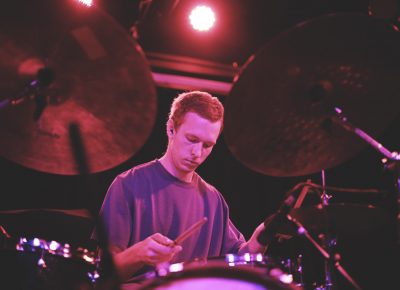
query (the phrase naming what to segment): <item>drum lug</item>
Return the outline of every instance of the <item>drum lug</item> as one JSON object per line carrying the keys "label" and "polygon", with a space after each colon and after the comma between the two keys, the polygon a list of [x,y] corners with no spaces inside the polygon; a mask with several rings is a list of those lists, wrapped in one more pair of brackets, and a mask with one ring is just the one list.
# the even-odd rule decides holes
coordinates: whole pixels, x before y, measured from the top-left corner
{"label": "drum lug", "polygon": [[87,275],[91,282],[94,284],[98,281],[97,280],[100,276],[99,272],[96,270],[90,272],[88,272]]}
{"label": "drum lug", "polygon": [[43,253],[42,253],[40,258],[38,260],[37,265],[42,269],[46,269],[47,267],[47,265],[43,257]]}

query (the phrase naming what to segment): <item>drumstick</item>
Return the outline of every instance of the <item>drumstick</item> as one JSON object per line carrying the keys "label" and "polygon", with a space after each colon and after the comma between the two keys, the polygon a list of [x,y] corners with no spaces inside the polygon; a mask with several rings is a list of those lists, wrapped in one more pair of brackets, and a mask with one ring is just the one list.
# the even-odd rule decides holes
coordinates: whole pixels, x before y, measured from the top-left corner
{"label": "drumstick", "polygon": [[174,240],[174,244],[177,245],[181,244],[184,240],[185,240],[203,225],[208,221],[207,217],[204,217],[194,224],[181,234]]}

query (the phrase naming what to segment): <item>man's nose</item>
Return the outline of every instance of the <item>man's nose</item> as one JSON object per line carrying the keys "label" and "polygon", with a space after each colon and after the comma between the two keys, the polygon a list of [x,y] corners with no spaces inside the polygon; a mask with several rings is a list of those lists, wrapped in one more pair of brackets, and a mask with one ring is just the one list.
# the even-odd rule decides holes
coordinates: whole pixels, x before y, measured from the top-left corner
{"label": "man's nose", "polygon": [[196,143],[198,144],[194,144],[192,148],[192,156],[197,157],[197,158],[201,156],[202,150],[202,144],[200,143]]}

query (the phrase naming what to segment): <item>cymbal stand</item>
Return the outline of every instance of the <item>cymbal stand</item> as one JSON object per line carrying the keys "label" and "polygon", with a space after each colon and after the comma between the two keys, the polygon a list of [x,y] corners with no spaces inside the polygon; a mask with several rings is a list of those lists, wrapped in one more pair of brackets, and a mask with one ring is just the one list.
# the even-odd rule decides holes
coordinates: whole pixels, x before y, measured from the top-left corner
{"label": "cymbal stand", "polygon": [[396,195],[396,208],[397,210],[396,215],[396,219],[395,223],[397,228],[396,229],[396,240],[397,244],[400,245],[400,162],[400,154],[395,151],[392,152],[387,149],[381,144],[361,129],[356,127],[349,122],[347,118],[343,114],[341,109],[335,106],[335,114],[332,119],[336,123],[340,125],[345,129],[357,135],[384,156],[384,160],[387,168],[391,169],[394,175]]}
{"label": "cymbal stand", "polygon": [[361,290],[361,288],[357,283],[347,272],[341,265],[340,262],[340,255],[334,254],[336,255],[330,255],[323,247],[319,245],[317,241],[311,236],[303,225],[289,214],[287,214],[287,218],[296,225],[298,234],[305,236],[321,254],[324,258],[328,262],[333,264],[336,268],[342,275],[355,289],[360,290]]}
{"label": "cymbal stand", "polygon": [[322,192],[321,197],[322,203],[324,206],[329,205],[329,201],[332,196],[327,194],[326,189],[326,185],[325,170],[322,170],[321,172],[321,176]]}
{"label": "cymbal stand", "polygon": [[[322,288],[316,288],[319,289],[329,290],[333,289],[333,274],[331,262],[332,262],[331,259],[325,259],[324,264],[325,282],[325,286]],[[324,245],[331,255],[334,253],[334,249],[336,244],[336,239],[331,237],[331,233],[328,232],[328,225],[326,225],[326,229],[325,234],[323,239],[323,243]],[[326,191],[326,185],[325,170],[321,170],[322,192],[321,197],[322,205],[324,206],[328,206],[331,195],[328,195]]]}

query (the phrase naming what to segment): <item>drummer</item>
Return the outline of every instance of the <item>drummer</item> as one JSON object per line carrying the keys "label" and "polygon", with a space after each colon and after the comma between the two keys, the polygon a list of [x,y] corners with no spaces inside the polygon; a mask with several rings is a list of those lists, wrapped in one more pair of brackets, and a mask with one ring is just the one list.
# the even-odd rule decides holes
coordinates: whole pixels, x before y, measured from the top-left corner
{"label": "drummer", "polygon": [[[191,91],[179,95],[173,101],[166,126],[168,141],[167,149],[162,157],[134,167],[116,177],[109,188],[100,212],[100,216],[103,222],[109,245],[120,280],[124,282],[147,272],[159,264],[181,262],[220,256],[230,253],[263,253],[266,249],[256,239],[264,227],[262,223],[258,226],[248,242],[231,221],[229,215],[229,208],[220,192],[200,177],[196,172],[197,167],[202,164],[210,154],[222,130],[224,114],[224,108],[218,99],[205,92]],[[203,218],[208,219],[204,225],[179,244],[173,241],[184,231]],[[123,289],[133,289],[133,284],[123,284]]]}

